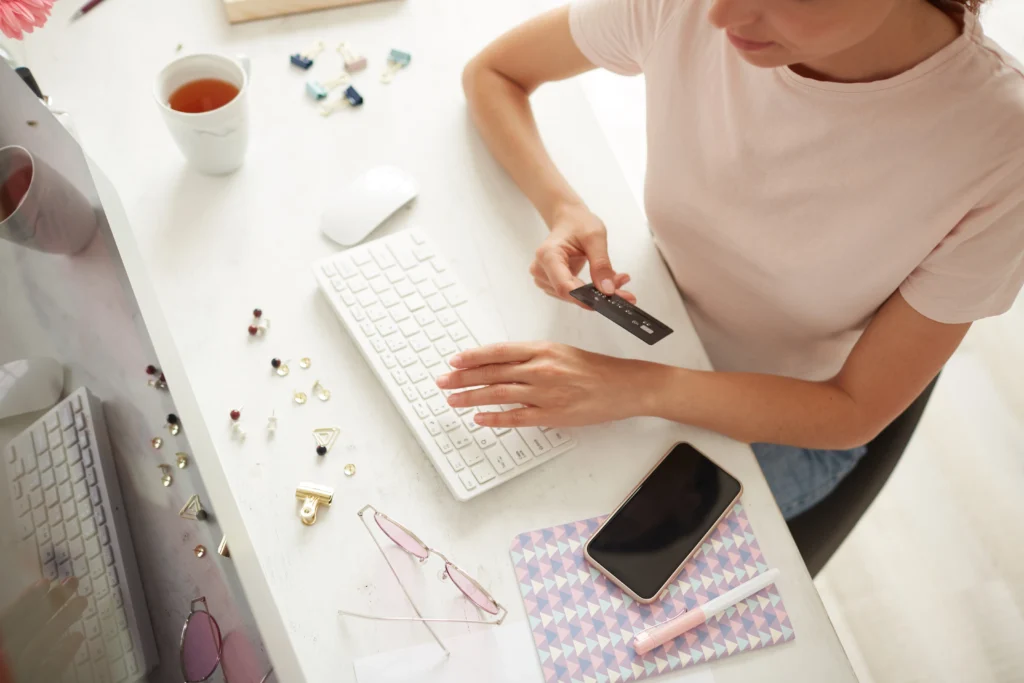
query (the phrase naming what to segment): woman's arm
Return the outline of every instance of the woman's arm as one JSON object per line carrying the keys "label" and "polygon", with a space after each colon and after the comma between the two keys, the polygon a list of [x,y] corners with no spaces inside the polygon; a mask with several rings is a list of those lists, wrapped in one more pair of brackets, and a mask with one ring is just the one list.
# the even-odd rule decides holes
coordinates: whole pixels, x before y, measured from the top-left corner
{"label": "woman's arm", "polygon": [[551,232],[539,249],[530,270],[537,286],[550,295],[586,308],[568,295],[571,290],[584,284],[576,276],[589,261],[592,278],[606,294],[616,293],[634,302],[633,294],[620,289],[629,281],[628,275],[614,271],[608,255],[605,225],[587,207],[556,167],[543,145],[529,102],[529,95],[544,83],[569,78],[595,68],[578,48],[569,30],[569,7],[563,7],[534,18],[497,39],[469,62],[463,73],[463,84],[472,118],[488,148],[540,214]]}
{"label": "woman's arm", "polygon": [[743,442],[766,442],[822,449],[846,449],[866,444],[905,409],[933,379],[958,346],[971,324],[942,324],[920,315],[897,292],[882,306],[854,348],[839,374],[829,381],[814,382],[764,374],[697,371],[638,361],[613,358],[550,343],[519,343],[483,347],[458,354],[449,363],[460,369],[437,380],[441,388],[483,387],[450,395],[452,406],[522,403],[528,407],[510,411],[477,414],[477,422],[486,426],[581,425],[643,415],[655,416],[716,431]]}

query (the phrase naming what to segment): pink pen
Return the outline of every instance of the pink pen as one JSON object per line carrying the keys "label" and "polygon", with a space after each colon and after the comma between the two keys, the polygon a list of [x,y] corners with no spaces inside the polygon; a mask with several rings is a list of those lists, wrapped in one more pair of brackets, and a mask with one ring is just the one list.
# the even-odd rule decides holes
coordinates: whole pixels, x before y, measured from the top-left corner
{"label": "pink pen", "polygon": [[633,646],[638,655],[643,655],[655,648],[710,620],[717,615],[761,590],[776,581],[779,575],[779,569],[771,569],[761,574],[716,598],[702,605],[666,621],[651,627],[635,635],[633,642]]}

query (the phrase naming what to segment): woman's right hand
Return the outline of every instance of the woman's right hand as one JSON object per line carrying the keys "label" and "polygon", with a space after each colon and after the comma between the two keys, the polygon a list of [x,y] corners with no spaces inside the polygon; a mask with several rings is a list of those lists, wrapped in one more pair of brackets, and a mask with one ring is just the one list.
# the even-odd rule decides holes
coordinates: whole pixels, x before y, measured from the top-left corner
{"label": "woman's right hand", "polygon": [[591,308],[577,301],[570,296],[571,291],[586,284],[577,277],[585,264],[589,263],[591,278],[600,291],[608,295],[616,294],[635,304],[637,299],[631,292],[620,289],[629,282],[629,274],[615,272],[611,264],[608,254],[606,229],[602,221],[581,204],[559,210],[551,224],[550,233],[538,249],[530,270],[537,286],[550,296],[576,304],[587,310]]}

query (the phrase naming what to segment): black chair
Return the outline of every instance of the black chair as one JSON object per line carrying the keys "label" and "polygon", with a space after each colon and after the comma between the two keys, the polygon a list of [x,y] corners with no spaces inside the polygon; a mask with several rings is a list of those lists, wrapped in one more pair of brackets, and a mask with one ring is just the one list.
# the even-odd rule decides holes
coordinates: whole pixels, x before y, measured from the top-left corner
{"label": "black chair", "polygon": [[868,445],[867,452],[856,466],[825,499],[812,508],[788,521],[789,529],[813,578],[820,571],[849,534],[885,484],[910,441],[937,381],[937,376],[912,404],[874,439]]}

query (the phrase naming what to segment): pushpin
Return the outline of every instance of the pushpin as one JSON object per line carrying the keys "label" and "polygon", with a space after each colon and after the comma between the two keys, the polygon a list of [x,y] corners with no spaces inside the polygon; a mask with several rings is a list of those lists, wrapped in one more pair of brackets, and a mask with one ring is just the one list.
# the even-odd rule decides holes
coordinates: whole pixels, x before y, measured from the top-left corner
{"label": "pushpin", "polygon": [[361,106],[364,101],[362,96],[350,85],[344,92],[342,97],[335,101],[324,105],[319,109],[322,116],[329,116],[339,109],[346,106],[355,107]]}
{"label": "pushpin", "polygon": [[297,67],[307,70],[313,65],[313,59],[324,49],[324,45],[322,41],[317,41],[308,49],[301,53],[292,54],[290,57],[290,62]]}
{"label": "pushpin", "polygon": [[355,53],[350,44],[346,42],[342,42],[337,47],[337,51],[342,55],[345,69],[348,73],[355,73],[364,70],[367,66],[367,59],[363,56]]}
{"label": "pushpin", "polygon": [[387,65],[385,70],[381,77],[381,82],[386,84],[391,82],[397,72],[409,65],[411,61],[411,54],[396,49],[392,49],[387,59]]}
{"label": "pushpin", "polygon": [[306,84],[306,93],[313,99],[318,101],[326,98],[331,90],[337,87],[348,83],[350,79],[347,73],[342,73],[336,78],[321,82],[311,78]]}

